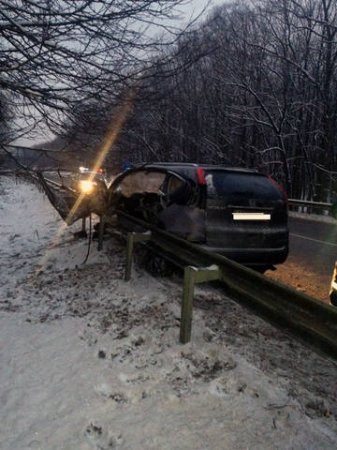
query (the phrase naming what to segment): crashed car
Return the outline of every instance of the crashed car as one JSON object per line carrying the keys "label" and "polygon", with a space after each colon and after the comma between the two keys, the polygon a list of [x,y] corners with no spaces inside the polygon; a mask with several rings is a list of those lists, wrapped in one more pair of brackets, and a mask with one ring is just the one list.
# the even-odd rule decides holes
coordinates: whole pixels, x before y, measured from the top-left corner
{"label": "crashed car", "polygon": [[98,186],[106,186],[108,185],[104,169],[91,170],[85,167],[80,167],[77,175],[74,181],[74,186],[79,192],[87,195],[91,195],[96,191]]}
{"label": "crashed car", "polygon": [[[271,178],[255,170],[222,166],[181,163],[150,163],[132,168],[117,176],[109,188],[109,198],[108,202],[110,209],[126,213],[197,244],[210,251],[216,252],[251,267],[263,271],[286,260],[288,253],[288,219],[287,198],[281,187]],[[125,218],[121,213],[118,220],[125,225]]]}

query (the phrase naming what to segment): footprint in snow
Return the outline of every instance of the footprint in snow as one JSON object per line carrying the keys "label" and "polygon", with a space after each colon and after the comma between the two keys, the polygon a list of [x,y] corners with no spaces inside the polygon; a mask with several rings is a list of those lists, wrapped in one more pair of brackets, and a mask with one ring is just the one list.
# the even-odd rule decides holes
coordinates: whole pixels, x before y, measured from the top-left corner
{"label": "footprint in snow", "polygon": [[94,450],[105,450],[118,449],[122,441],[122,434],[114,435],[107,431],[103,429],[102,425],[91,423],[87,427],[85,433],[86,436],[91,443]]}

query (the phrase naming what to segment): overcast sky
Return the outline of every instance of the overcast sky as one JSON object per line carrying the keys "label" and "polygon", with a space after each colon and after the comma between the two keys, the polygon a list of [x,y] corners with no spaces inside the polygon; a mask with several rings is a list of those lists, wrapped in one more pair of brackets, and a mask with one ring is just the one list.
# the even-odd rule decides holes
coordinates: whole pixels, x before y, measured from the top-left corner
{"label": "overcast sky", "polygon": [[[219,5],[224,3],[229,0],[186,0],[186,2],[178,7],[177,15],[181,16],[177,21],[177,28],[184,28],[188,23],[197,19],[201,21],[204,21],[214,6]],[[41,137],[39,136],[32,139],[27,136],[22,137],[16,141],[16,145],[22,145],[30,147],[34,144],[38,144],[44,142],[49,139],[53,139],[51,133],[44,127],[42,127],[43,132]]]}
{"label": "overcast sky", "polygon": [[206,7],[205,13],[200,17],[203,21],[207,15],[214,6],[222,4],[226,2],[226,0],[190,0],[189,4],[185,4],[185,5],[180,7],[185,17],[185,21],[189,21],[190,18],[194,18],[201,14]]}

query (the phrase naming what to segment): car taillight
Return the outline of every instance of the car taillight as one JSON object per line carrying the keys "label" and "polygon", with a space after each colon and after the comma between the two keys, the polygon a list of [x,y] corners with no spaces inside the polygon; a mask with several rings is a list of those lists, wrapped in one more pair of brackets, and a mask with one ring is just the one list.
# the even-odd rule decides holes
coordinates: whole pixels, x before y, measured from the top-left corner
{"label": "car taillight", "polygon": [[288,196],[286,191],[283,185],[282,185],[277,182],[270,176],[268,176],[269,181],[281,192],[283,197],[286,202],[288,202]]}
{"label": "car taillight", "polygon": [[196,170],[196,176],[198,185],[206,185],[206,183],[205,172],[203,168],[199,167]]}

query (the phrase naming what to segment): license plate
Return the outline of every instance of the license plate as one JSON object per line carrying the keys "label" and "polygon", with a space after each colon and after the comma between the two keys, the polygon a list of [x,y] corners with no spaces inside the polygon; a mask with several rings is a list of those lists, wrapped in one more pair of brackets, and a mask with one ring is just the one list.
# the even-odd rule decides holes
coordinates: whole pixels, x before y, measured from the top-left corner
{"label": "license plate", "polygon": [[232,212],[233,220],[242,221],[269,221],[271,218],[271,214],[254,212],[256,213],[250,212],[252,213],[246,212]]}

